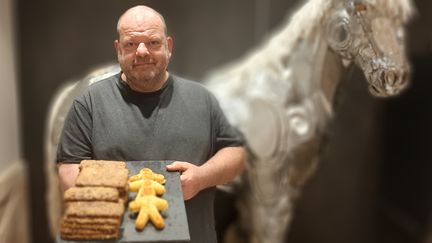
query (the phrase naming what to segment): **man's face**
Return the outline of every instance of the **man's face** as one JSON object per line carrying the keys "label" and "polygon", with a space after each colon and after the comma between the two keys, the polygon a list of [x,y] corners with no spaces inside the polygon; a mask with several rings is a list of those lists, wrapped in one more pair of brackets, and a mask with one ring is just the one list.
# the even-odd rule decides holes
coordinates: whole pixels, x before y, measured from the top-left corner
{"label": "man's face", "polygon": [[164,27],[160,19],[156,18],[143,20],[130,18],[124,21],[119,32],[119,40],[115,40],[115,46],[117,51],[118,59],[122,70],[126,77],[128,82],[141,83],[146,83],[151,82],[155,83],[160,82],[166,77],[166,71],[172,51],[172,41],[171,37],[166,37]]}

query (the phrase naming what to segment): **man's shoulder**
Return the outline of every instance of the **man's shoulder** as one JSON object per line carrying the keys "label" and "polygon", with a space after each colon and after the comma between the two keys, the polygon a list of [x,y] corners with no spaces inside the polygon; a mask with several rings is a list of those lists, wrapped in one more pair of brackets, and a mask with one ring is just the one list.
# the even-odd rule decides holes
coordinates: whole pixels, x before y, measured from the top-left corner
{"label": "man's shoulder", "polygon": [[186,97],[190,100],[196,103],[200,103],[205,104],[212,106],[218,106],[218,102],[216,98],[212,92],[206,87],[204,83],[199,82],[177,76],[173,76],[174,82],[174,86],[177,87],[177,93],[181,96]]}
{"label": "man's shoulder", "polygon": [[111,74],[107,76],[101,76],[95,77],[92,79],[87,80],[85,84],[84,82],[84,85],[87,85],[87,90],[91,91],[95,90],[102,89],[109,87],[112,87],[113,83],[114,85],[118,79],[120,74],[118,73],[114,73],[116,74]]}
{"label": "man's shoulder", "polygon": [[201,92],[206,94],[210,94],[209,90],[201,83],[197,81],[195,81],[191,79],[186,78],[175,75],[172,75],[172,77],[174,81],[174,85],[185,91],[192,92]]}
{"label": "man's shoulder", "polygon": [[93,99],[89,97],[100,97],[98,96],[104,97],[116,84],[117,79],[119,74],[112,74],[108,76],[101,76],[88,79],[84,79],[80,81],[76,84],[74,92],[76,98],[74,99],[80,103],[85,103],[91,99]]}

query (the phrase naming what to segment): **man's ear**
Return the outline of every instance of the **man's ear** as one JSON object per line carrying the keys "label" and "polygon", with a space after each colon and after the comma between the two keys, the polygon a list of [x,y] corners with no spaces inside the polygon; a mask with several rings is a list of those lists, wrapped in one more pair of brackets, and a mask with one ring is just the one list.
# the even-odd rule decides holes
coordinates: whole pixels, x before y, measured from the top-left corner
{"label": "man's ear", "polygon": [[173,38],[169,36],[167,38],[167,44],[169,55],[168,53],[170,59],[170,57],[171,57],[173,49]]}
{"label": "man's ear", "polygon": [[120,54],[120,47],[119,46],[120,44],[118,40],[115,40],[114,42],[114,46],[116,50],[118,55]]}

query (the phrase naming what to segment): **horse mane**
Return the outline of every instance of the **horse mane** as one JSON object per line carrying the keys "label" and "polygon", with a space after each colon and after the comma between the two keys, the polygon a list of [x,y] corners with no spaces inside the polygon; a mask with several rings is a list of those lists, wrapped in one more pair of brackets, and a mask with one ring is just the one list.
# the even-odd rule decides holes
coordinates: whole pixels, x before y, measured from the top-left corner
{"label": "horse mane", "polygon": [[375,8],[380,9],[387,15],[385,16],[390,16],[394,18],[400,18],[403,22],[404,23],[408,22],[411,18],[416,12],[416,11],[413,5],[412,0],[369,0],[374,6],[375,4]]}
{"label": "horse mane", "polygon": [[[283,40],[286,48],[291,52],[295,47],[295,43],[300,40],[306,39],[317,28],[322,28],[321,24],[323,20],[330,11],[329,10],[341,1],[347,1],[345,0],[334,1],[328,0],[308,0],[295,13],[288,18],[283,26],[287,26],[285,29],[281,28],[277,29],[275,33],[274,40],[277,41],[277,39]],[[381,11],[387,16],[401,19],[404,24],[414,15],[415,11],[411,0],[368,0],[368,2]]]}
{"label": "horse mane", "polygon": [[[347,0],[310,0],[303,3],[297,11],[288,17],[280,27],[274,30],[262,44],[239,60],[234,61],[212,71],[207,79],[212,85],[212,80],[218,83],[221,77],[237,80],[240,89],[241,82],[245,82],[247,78],[249,70],[258,70],[264,67],[279,71],[283,70],[283,65],[292,53],[297,50],[297,44],[308,38],[312,34],[316,33],[316,29],[323,27],[321,23],[329,12],[331,8],[341,1]],[[367,0],[377,9],[388,16],[401,19],[404,22],[408,21],[415,12],[411,0]]]}
{"label": "horse mane", "polygon": [[[322,28],[322,22],[332,7],[334,7],[338,2],[347,0],[337,0],[333,1],[329,0],[309,0],[304,3],[294,14],[290,15],[280,27],[274,31],[267,43],[266,48],[276,47],[278,53],[280,50],[278,45],[272,45],[268,42],[283,44],[283,48],[290,53],[297,46],[294,44],[305,39],[318,28]],[[415,11],[411,0],[368,0],[375,8],[381,11],[387,16],[400,19],[405,23],[411,18]]]}

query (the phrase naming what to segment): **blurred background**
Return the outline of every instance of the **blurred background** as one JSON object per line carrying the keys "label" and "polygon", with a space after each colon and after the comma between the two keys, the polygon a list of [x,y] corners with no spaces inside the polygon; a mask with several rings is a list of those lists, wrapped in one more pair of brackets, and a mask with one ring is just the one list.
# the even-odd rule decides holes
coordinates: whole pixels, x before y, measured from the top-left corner
{"label": "blurred background", "polygon": [[[130,7],[139,4],[147,4],[165,15],[169,33],[174,37],[174,52],[170,68],[172,72],[199,81],[209,71],[241,56],[260,43],[298,7],[301,1],[279,0],[218,0],[147,1],[81,0],[68,1],[50,0],[28,1],[0,0],[0,69],[2,76],[0,95],[0,155],[0,169],[5,173],[22,159],[24,167],[16,171],[28,171],[23,181],[29,185],[22,190],[27,190],[29,242],[51,242],[46,214],[46,180],[43,157],[43,137],[48,108],[56,90],[67,82],[78,80],[96,68],[117,61],[113,44],[116,34],[116,22],[121,13]],[[429,74],[432,69],[432,0],[416,0],[417,15],[407,26],[408,54],[412,64],[412,86],[399,97],[386,100],[374,98],[368,93],[365,80],[359,70],[355,68],[348,70],[336,110],[335,117],[330,126],[331,141],[315,176],[306,186],[297,206],[295,216],[287,236],[287,243],[363,243],[386,242],[399,243],[432,242],[432,153],[432,112],[430,96],[432,81]],[[0,199],[0,216],[6,213]],[[2,190],[7,187],[0,176]],[[0,234],[0,242],[21,242],[4,240]]]}

